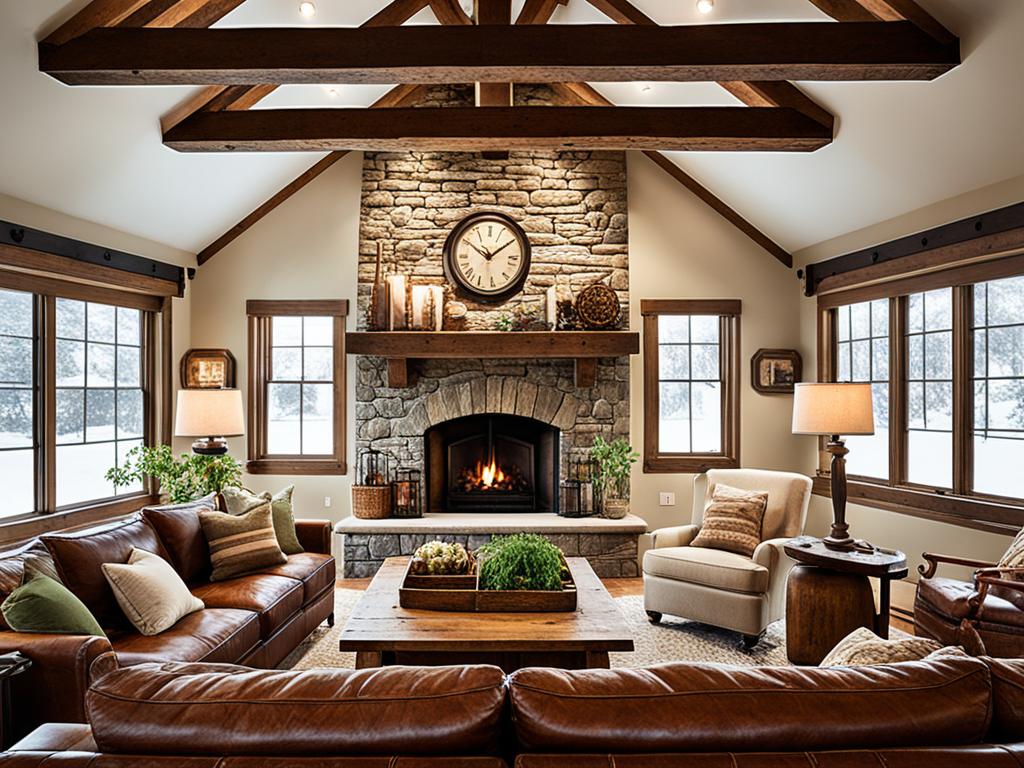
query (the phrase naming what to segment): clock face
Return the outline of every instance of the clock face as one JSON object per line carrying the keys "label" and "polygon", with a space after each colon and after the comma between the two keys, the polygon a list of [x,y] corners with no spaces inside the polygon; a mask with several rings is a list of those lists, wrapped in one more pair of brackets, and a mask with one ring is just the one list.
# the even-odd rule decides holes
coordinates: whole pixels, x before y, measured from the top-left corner
{"label": "clock face", "polygon": [[444,264],[448,277],[467,293],[482,301],[499,301],[509,297],[520,290],[528,275],[530,259],[530,245],[525,234],[515,221],[503,214],[488,212],[469,216],[456,226],[445,245]]}

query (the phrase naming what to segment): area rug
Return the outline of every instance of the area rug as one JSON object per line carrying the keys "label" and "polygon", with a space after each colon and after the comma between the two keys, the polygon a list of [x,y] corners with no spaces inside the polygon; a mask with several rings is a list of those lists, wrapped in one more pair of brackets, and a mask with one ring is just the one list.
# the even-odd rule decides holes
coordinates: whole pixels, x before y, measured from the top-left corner
{"label": "area rug", "polygon": [[[619,596],[614,600],[633,633],[635,652],[610,653],[611,667],[638,667],[670,661],[711,662],[747,666],[762,665],[789,666],[785,648],[785,629],[783,621],[773,623],[760,643],[750,652],[743,650],[739,634],[697,623],[666,616],[660,625],[651,625],[643,608],[643,596]],[[364,592],[350,589],[337,589],[335,600],[335,625],[332,629],[323,624],[279,665],[281,669],[355,668],[355,654],[341,653],[338,649],[338,636],[348,616]]]}

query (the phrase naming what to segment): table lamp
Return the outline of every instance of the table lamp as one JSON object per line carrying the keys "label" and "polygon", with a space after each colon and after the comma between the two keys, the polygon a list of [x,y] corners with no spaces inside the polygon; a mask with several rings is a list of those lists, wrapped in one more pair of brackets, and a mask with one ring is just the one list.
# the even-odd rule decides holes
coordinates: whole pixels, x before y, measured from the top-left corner
{"label": "table lamp", "polygon": [[245,428],[241,392],[237,389],[183,389],[178,391],[174,436],[199,438],[192,445],[193,453],[205,455],[222,455],[229,449],[225,437],[243,435]]}
{"label": "table lamp", "polygon": [[849,527],[845,520],[847,491],[845,457],[849,452],[841,436],[874,434],[873,407],[871,385],[867,383],[800,383],[795,385],[792,425],[792,434],[828,435],[826,449],[831,455],[831,493],[833,509],[833,519],[830,535],[823,539],[824,544],[831,549],[845,550],[854,549],[854,541],[849,534]]}

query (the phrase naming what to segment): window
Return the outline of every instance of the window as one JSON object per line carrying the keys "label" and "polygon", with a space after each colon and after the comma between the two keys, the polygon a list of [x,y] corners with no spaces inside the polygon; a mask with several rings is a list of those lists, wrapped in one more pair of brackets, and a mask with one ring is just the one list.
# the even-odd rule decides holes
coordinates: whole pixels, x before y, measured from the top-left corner
{"label": "window", "polygon": [[[1019,477],[1024,455],[1024,257],[1017,256],[819,296],[820,330],[819,380],[870,381],[874,388],[876,435],[849,439],[850,498],[891,509],[997,530],[1017,529],[1024,520],[1024,484]],[[826,492],[826,482],[817,483],[816,492]],[[825,476],[828,466],[823,462],[818,474]]]}
{"label": "window", "polygon": [[247,306],[250,332],[249,431],[249,459],[246,470],[251,473],[306,474],[345,474],[345,368],[344,327],[348,301],[248,301]]}
{"label": "window", "polygon": [[6,502],[0,509],[0,516],[16,516],[32,512],[35,508],[34,475],[34,349],[35,343],[34,320],[34,300],[31,293],[0,290],[0,474],[4,479]]}
{"label": "window", "polygon": [[742,304],[737,300],[645,300],[640,303],[644,326],[644,472],[701,472],[712,467],[737,467],[739,462],[739,317]]}

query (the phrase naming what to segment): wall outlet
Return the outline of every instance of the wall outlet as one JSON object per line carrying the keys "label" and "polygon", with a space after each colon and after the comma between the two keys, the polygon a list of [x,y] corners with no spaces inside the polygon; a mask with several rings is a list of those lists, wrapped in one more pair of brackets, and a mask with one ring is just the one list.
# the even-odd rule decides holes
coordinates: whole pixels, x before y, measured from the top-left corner
{"label": "wall outlet", "polygon": [[331,497],[329,496],[325,496],[324,499],[324,508],[330,508],[331,506]]}
{"label": "wall outlet", "polygon": [[675,506],[675,492],[660,492],[659,497],[659,506]]}

